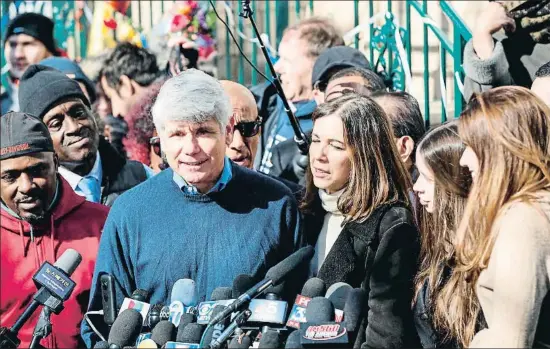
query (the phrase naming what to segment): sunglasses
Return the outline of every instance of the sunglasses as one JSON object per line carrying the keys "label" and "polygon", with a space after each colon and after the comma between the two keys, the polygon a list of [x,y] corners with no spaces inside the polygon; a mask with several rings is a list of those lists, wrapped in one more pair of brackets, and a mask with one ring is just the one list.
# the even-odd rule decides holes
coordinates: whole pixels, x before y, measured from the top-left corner
{"label": "sunglasses", "polygon": [[149,143],[151,146],[155,154],[160,157],[163,155],[161,155],[161,151],[160,138],[157,136],[153,137],[151,137]]}
{"label": "sunglasses", "polygon": [[250,122],[240,122],[235,125],[234,128],[240,132],[243,137],[252,137],[258,134],[260,130],[262,122],[262,118],[258,116],[258,119],[254,121]]}

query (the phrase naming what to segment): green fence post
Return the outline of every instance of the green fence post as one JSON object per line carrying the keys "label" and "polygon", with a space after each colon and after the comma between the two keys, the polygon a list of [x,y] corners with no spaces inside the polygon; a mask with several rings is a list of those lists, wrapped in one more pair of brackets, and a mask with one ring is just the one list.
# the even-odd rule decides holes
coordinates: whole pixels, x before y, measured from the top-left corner
{"label": "green fence post", "polygon": [[[430,127],[430,110],[429,79],[429,50],[428,31],[427,24],[423,23],[423,42],[424,64],[424,83],[425,105],[424,118],[426,127]],[[422,8],[425,15],[427,15],[428,11],[428,5],[427,0],[423,0],[422,4]]]}
{"label": "green fence post", "polygon": [[[265,25],[264,23],[265,28],[265,32],[268,38],[270,43],[272,42],[271,30],[271,26],[270,5],[271,1],[266,1],[264,2],[265,6],[265,15],[264,13],[265,19]],[[265,68],[265,72],[267,76],[270,76],[271,72],[267,63],[266,62]],[[274,48],[276,49],[276,45]]]}
{"label": "green fence post", "polygon": [[463,80],[462,68],[463,56],[463,52],[462,37],[459,31],[456,27],[456,24],[453,24],[453,68],[454,72],[453,77],[454,85],[454,118],[458,117],[462,111],[463,105],[463,97],[459,87],[459,83],[457,79]]}
{"label": "green fence post", "polygon": [[[440,66],[442,79],[441,83],[443,88],[441,88],[441,93],[446,93],[447,91],[446,86],[447,88],[447,82],[446,84],[447,79],[446,72],[446,53],[447,51],[443,48],[441,49],[440,58]],[[443,103],[444,99],[447,103],[448,99],[447,98],[448,94],[444,96],[442,94],[441,99],[441,123],[447,121],[447,109],[445,103]]]}
{"label": "green fence post", "polygon": [[412,58],[411,60],[412,55],[411,34],[412,36],[411,29],[411,9],[410,0],[406,0],[405,6],[406,8],[406,44],[407,58],[411,72],[411,76],[412,74]]}
{"label": "green fence post", "polygon": [[[393,70],[393,54],[392,45],[388,45],[387,51],[388,53],[388,66],[389,70],[388,70],[391,77]],[[394,24],[392,10],[392,2],[393,1],[389,0],[387,2],[387,12],[390,14],[388,19]],[[395,36],[395,32],[391,33],[388,33],[390,37]]]}
{"label": "green fence post", "polygon": [[[359,24],[359,0],[354,0],[354,28],[358,26]],[[359,35],[355,35],[354,44],[354,46],[357,50],[359,47]]]}
{"label": "green fence post", "polygon": [[[244,59],[241,54],[240,56],[239,54],[239,61],[238,82],[241,84],[245,83],[244,82]],[[239,32],[243,33],[243,26],[242,19],[240,16],[236,16],[238,23],[238,28]],[[244,52],[246,52],[245,48],[242,46],[244,46],[244,42],[243,38],[239,36],[239,45]],[[238,0],[238,13],[242,13],[242,2]]]}
{"label": "green fence post", "polygon": [[311,13],[312,15],[314,11],[314,2],[313,0],[309,0],[309,6]]}
{"label": "green fence post", "polygon": [[284,0],[276,0],[275,5],[276,32],[276,40],[275,47],[279,47],[278,46],[282,38],[284,30],[288,27],[289,20],[288,15],[288,1]]}
{"label": "green fence post", "polygon": [[[226,71],[226,79],[230,80],[232,79],[231,62],[231,42],[229,33],[226,31],[225,49],[226,53],[225,59]],[[226,23],[229,23],[229,17],[226,12],[225,19]]]}
{"label": "green fence post", "polygon": [[[257,48],[257,44],[253,42],[249,44],[252,46],[252,56],[251,60],[253,65],[257,68]],[[257,73],[256,71],[253,67],[251,70],[251,84],[256,86],[257,82]],[[252,29],[251,28],[251,33],[250,37],[254,40],[254,33]]]}
{"label": "green fence post", "polygon": [[300,18],[301,7],[300,0],[295,0],[295,10],[296,18],[299,19],[300,19]]}
{"label": "green fence post", "polygon": [[[372,48],[372,44],[374,28],[374,24],[371,23],[369,26],[369,36],[370,60],[371,64],[374,64],[374,51]],[[369,0],[369,18],[372,18],[374,14],[374,0]]]}

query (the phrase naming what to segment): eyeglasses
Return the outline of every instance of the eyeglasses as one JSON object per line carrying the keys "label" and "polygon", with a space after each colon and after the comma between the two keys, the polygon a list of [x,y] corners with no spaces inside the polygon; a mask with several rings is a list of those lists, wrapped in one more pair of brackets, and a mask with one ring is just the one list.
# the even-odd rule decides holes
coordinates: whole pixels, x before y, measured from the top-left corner
{"label": "eyeglasses", "polygon": [[250,122],[240,122],[235,125],[235,129],[239,131],[243,137],[252,137],[258,134],[259,133],[262,122],[262,118],[258,116],[257,120]]}
{"label": "eyeglasses", "polygon": [[160,138],[157,136],[153,137],[151,137],[149,143],[151,146],[155,154],[160,157],[163,155],[161,155],[161,151]]}

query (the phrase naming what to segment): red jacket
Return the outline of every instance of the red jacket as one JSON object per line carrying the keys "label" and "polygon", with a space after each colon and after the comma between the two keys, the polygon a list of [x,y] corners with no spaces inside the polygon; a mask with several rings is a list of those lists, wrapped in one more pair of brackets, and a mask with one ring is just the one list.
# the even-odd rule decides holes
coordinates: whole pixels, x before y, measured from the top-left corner
{"label": "red jacket", "polygon": [[[68,248],[73,248],[82,255],[82,261],[70,278],[77,283],[71,296],[64,304],[64,309],[59,315],[51,314],[52,334],[40,342],[42,346],[50,348],[76,348],[80,343],[80,324],[88,305],[89,293],[102,229],[108,213],[108,207],[98,204],[85,201],[84,197],[77,195],[66,181],[59,176],[61,183],[58,201],[52,213],[50,222],[44,226],[32,226],[34,239],[31,238],[31,224],[14,217],[3,209],[1,210],[0,231],[1,236],[0,273],[0,325],[10,328],[30,302],[37,289],[32,280],[34,274],[45,260],[53,264]],[[34,329],[42,307],[39,307],[22,328],[18,336],[21,341],[20,347],[29,347]]]}

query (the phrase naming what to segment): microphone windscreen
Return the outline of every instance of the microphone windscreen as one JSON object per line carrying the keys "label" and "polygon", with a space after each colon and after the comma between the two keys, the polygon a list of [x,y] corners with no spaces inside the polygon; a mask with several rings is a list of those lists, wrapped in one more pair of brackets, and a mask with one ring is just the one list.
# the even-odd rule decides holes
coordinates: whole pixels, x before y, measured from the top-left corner
{"label": "microphone windscreen", "polygon": [[137,347],[137,349],[154,349],[158,348],[158,345],[151,339],[146,339],[142,341],[141,341]]}
{"label": "microphone windscreen", "polygon": [[196,320],[194,314],[187,313],[183,313],[181,318],[178,327],[176,339],[177,342],[181,342],[180,337],[182,336],[184,328],[189,324],[195,322],[196,322]]}
{"label": "microphone windscreen", "polygon": [[309,301],[305,311],[305,317],[307,322],[333,322],[335,319],[335,309],[333,303],[328,299],[324,297],[315,297]]}
{"label": "microphone windscreen", "polygon": [[338,309],[343,310],[348,294],[353,288],[348,284],[343,282],[339,282],[330,286],[327,291],[325,297],[331,300],[335,308]]}
{"label": "microphone windscreen", "polygon": [[164,305],[160,304],[154,304],[151,308],[148,315],[147,319],[147,325],[148,325],[150,329],[152,329],[161,321],[160,316],[161,311]]}
{"label": "microphone windscreen", "polygon": [[176,338],[176,328],[173,323],[167,320],[164,320],[159,322],[151,332],[151,339],[161,348],[166,342],[170,341],[174,341]]}
{"label": "microphone windscreen", "polygon": [[298,349],[303,348],[302,344],[301,343],[301,331],[299,330],[295,330],[288,336],[285,347],[287,349]]}
{"label": "microphone windscreen", "polygon": [[302,296],[311,298],[318,297],[325,295],[326,287],[325,283],[322,279],[315,277],[308,280],[307,280],[302,289],[301,294]]}
{"label": "microphone windscreen", "polygon": [[232,288],[230,287],[219,287],[215,289],[214,289],[211,295],[210,301],[211,300],[212,301],[227,300],[232,298]]}
{"label": "microphone windscreen", "polygon": [[201,325],[197,323],[190,323],[184,328],[181,334],[177,340],[178,342],[187,343],[200,343],[201,339],[204,329],[203,325]]}
{"label": "microphone windscreen", "polygon": [[146,290],[140,289],[136,289],[132,294],[130,298],[141,302],[147,302],[149,298],[149,294]]}
{"label": "microphone windscreen", "polygon": [[121,348],[134,344],[141,331],[143,320],[141,313],[133,309],[126,309],[120,313],[113,324],[109,333],[108,341],[110,345],[115,345]]}
{"label": "microphone windscreen", "polygon": [[236,336],[238,337],[233,337],[228,346],[229,349],[247,349],[252,346],[251,345],[251,338],[248,336],[242,336],[244,337]]}
{"label": "microphone windscreen", "polygon": [[171,297],[171,303],[178,301],[182,302],[186,306],[193,306],[197,305],[198,299],[198,295],[196,285],[194,280],[188,279],[178,279],[172,288]]}
{"label": "microphone windscreen", "polygon": [[258,349],[259,348],[274,349],[281,348],[281,343],[280,336],[278,332],[274,330],[269,330],[264,333],[263,333],[259,343]]}
{"label": "microphone windscreen", "polygon": [[357,331],[365,314],[364,315],[365,304],[367,301],[368,296],[366,291],[360,288],[354,288],[348,292],[347,300],[343,309],[344,313],[344,320],[347,331],[352,332]]}
{"label": "microphone windscreen", "polygon": [[96,349],[105,349],[109,348],[109,343],[106,341],[100,341],[96,343],[93,348]]}
{"label": "microphone windscreen", "polygon": [[236,299],[251,288],[256,284],[254,278],[249,275],[244,274],[240,274],[235,278],[233,282],[232,293],[232,299]]}
{"label": "microphone windscreen", "polygon": [[272,280],[273,285],[278,285],[282,280],[285,276],[298,267],[301,263],[309,262],[312,258],[314,254],[314,248],[311,246],[307,246],[300,249],[292,254],[276,265],[269,269],[266,275],[266,279]]}
{"label": "microphone windscreen", "polygon": [[62,254],[54,264],[54,266],[63,271],[69,276],[71,276],[82,260],[80,253],[73,249],[69,248]]}

